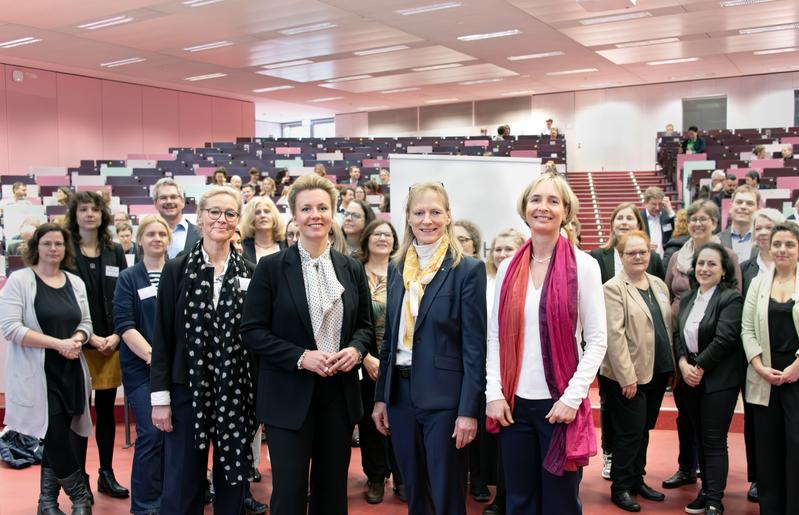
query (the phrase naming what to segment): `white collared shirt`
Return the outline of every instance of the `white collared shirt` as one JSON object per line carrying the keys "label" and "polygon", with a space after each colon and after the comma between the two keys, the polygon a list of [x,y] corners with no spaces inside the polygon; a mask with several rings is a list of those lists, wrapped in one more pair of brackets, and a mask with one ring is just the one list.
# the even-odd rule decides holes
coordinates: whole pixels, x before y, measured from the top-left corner
{"label": "white collared shirt", "polygon": [[756,261],[758,265],[758,276],[765,275],[771,272],[774,267],[773,262],[772,264],[768,264],[763,261],[761,252],[760,254],[759,252],[756,258]]}
{"label": "white collared shirt", "polygon": [[698,292],[694,300],[687,318],[683,332],[683,335],[688,351],[692,353],[698,353],[698,329],[701,322],[704,317],[706,309],[713,294],[718,286],[714,286],[704,293]]}
{"label": "white collared shirt", "polygon": [[613,251],[614,261],[614,277],[618,276],[623,270],[623,264],[619,253],[614,247]]}
{"label": "white collared shirt", "polygon": [[739,263],[742,263],[750,258],[753,242],[753,235],[751,229],[742,235],[736,234],[732,227],[730,230],[732,248],[738,258]]}
{"label": "white collared shirt", "polygon": [[649,229],[650,241],[658,246],[657,247],[656,251],[662,258],[663,254],[662,229],[660,218],[660,215],[652,217],[647,210],[646,212],[647,223]]}
{"label": "white collared shirt", "polygon": [[188,222],[183,216],[172,232],[172,240],[167,250],[168,259],[174,258],[178,254],[184,250],[188,231]]}

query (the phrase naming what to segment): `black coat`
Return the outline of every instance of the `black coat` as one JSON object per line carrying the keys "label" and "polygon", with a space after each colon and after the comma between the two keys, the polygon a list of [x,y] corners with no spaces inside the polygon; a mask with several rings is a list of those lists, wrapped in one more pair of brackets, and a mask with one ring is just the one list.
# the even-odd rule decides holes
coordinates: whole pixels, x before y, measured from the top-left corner
{"label": "black coat", "polygon": [[758,261],[759,249],[754,245],[751,257],[740,265],[742,276],[742,294],[745,300],[749,286],[754,278],[760,273]]}
{"label": "black coat", "polygon": [[[118,276],[121,271],[127,268],[127,262],[124,251],[119,243],[112,243],[111,247],[104,247],[100,255],[100,268],[102,275],[100,286],[103,303],[103,310],[106,320],[106,326],[111,333],[97,336],[108,336],[113,333],[115,327],[113,317],[113,300]],[[83,258],[79,247],[79,243],[73,240],[73,249],[76,257],[74,272],[84,280],[91,272],[88,261]],[[116,267],[116,275],[109,273],[108,267]]]}
{"label": "black coat", "polygon": [[[604,284],[615,276],[615,265],[613,249],[598,248],[590,251],[590,255],[596,259],[600,267],[602,283]],[[651,252],[649,264],[647,270],[648,273],[664,280],[666,271],[664,267],[663,261],[657,252]]]}
{"label": "black coat", "polygon": [[[241,327],[241,333],[244,345],[260,358],[258,393],[256,414],[265,424],[297,431],[304,423],[310,408],[317,377],[315,373],[297,369],[297,363],[305,350],[317,350],[304,285],[300,255],[296,245],[279,252],[265,257],[258,263],[248,291]],[[331,249],[330,254],[338,280],[345,289],[343,295],[344,315],[339,348],[353,347],[364,357],[369,344],[374,338],[371,303],[368,283],[362,264]],[[350,371],[337,374],[340,379],[349,422],[354,425],[362,418],[363,412],[357,366]]]}
{"label": "black coat", "polygon": [[[254,238],[247,238],[242,240],[243,256],[246,260],[254,264],[257,264],[255,246],[255,242]],[[280,251],[286,248],[286,244],[285,241],[279,241],[278,243]]]}

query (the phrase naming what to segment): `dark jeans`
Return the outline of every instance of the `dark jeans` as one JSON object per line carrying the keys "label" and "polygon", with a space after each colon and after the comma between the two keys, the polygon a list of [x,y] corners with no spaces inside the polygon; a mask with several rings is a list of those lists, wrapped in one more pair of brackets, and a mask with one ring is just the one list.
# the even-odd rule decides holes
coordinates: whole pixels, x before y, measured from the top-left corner
{"label": "dark jeans", "polygon": [[649,432],[655,427],[670,374],[656,374],[648,384],[638,385],[636,395],[628,400],[622,393],[622,388],[619,383],[600,375],[599,380],[606,393],[606,413],[610,419],[614,435],[612,451],[613,457],[611,468],[612,491],[634,490],[643,483],[649,439]]}
{"label": "dark jeans", "polygon": [[709,506],[721,507],[729,468],[729,460],[727,442],[728,433],[738,396],[739,386],[709,393],[705,389],[705,381],[695,388],[683,384],[684,405],[699,438],[699,462],[702,473],[702,486]]}
{"label": "dark jeans", "polygon": [[678,413],[676,420],[679,444],[678,465],[680,470],[693,474],[699,465],[698,452],[698,439],[696,431],[691,419],[687,414],[683,398],[683,389],[687,387],[682,380],[673,390],[673,397]]}
{"label": "dark jeans", "polygon": [[543,462],[548,450],[555,426],[545,419],[546,414],[550,411],[554,403],[551,399],[541,400],[528,400],[516,397],[513,412],[514,424],[502,429],[500,435],[500,447],[504,467],[507,497],[505,515],[582,515],[582,506],[579,496],[579,487],[582,471],[566,472],[561,476],[554,475],[543,469]]}
{"label": "dark jeans", "polygon": [[403,484],[390,439],[379,433],[371,417],[374,407],[375,382],[370,379],[364,369],[364,378],[360,381],[364,416],[358,424],[359,429],[362,466],[364,472],[370,482],[379,482],[393,474],[394,486]]}
{"label": "dark jeans", "polygon": [[155,428],[152,422],[152,412],[149,383],[146,383],[126,391],[127,399],[134,413],[136,428],[136,436],[131,475],[131,512],[136,515],[157,512],[160,508],[163,477],[163,451],[164,433]]}

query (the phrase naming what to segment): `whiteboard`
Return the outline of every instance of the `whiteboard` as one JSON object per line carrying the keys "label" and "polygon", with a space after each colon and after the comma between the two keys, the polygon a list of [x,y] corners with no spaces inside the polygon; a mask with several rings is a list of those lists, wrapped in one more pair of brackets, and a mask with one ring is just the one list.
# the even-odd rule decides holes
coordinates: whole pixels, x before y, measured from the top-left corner
{"label": "whiteboard", "polygon": [[466,219],[473,222],[480,228],[484,241],[481,255],[485,257],[492,240],[497,233],[508,228],[513,228],[520,232],[525,238],[529,236],[529,229],[515,211],[519,196],[532,179],[540,174],[542,167],[541,158],[395,154],[390,154],[391,185],[390,189],[391,219],[401,238],[404,233],[405,221],[405,205],[409,188],[415,183],[428,181],[441,182],[448,192],[453,220]]}

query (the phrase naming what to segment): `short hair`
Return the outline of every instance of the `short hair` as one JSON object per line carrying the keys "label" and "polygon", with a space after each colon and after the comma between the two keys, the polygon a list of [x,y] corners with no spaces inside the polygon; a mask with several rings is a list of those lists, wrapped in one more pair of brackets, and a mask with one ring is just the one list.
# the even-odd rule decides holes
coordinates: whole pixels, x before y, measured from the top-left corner
{"label": "short hair", "polygon": [[459,219],[453,222],[452,226],[458,226],[463,228],[469,235],[474,247],[476,255],[474,257],[481,259],[483,241],[482,240],[482,236],[480,231],[476,224],[468,220]]}
{"label": "short hair", "polygon": [[255,190],[255,186],[251,183],[246,183],[242,185],[242,190],[246,188],[253,189],[254,192]]}
{"label": "short hair", "polygon": [[726,174],[725,179],[726,180],[736,181],[737,184],[738,179],[736,175],[732,174]]}
{"label": "short hair", "polygon": [[251,199],[244,208],[242,216],[238,225],[243,239],[253,238],[255,233],[254,223],[256,210],[260,204],[265,204],[271,209],[273,220],[272,237],[275,242],[283,241],[285,238],[285,224],[283,219],[273,200],[269,197],[259,196]]}
{"label": "short hair", "polygon": [[369,249],[369,239],[376,229],[383,225],[389,226],[393,237],[393,242],[389,259],[393,258],[399,246],[398,236],[394,227],[389,221],[380,219],[374,219],[366,225],[362,233],[359,245],[359,251],[356,256],[364,264],[368,262],[370,256]]}
{"label": "short hair", "polygon": [[80,204],[91,204],[100,210],[101,214],[101,220],[97,230],[98,244],[103,248],[111,248],[113,244],[108,228],[112,225],[112,217],[108,205],[103,197],[96,192],[90,191],[84,191],[73,194],[70,200],[65,218],[65,224],[67,229],[71,234],[75,243],[79,244],[81,240],[77,218],[77,211]]}
{"label": "short hair", "polygon": [[160,179],[153,185],[152,192],[152,197],[153,201],[157,201],[159,190],[160,188],[166,186],[172,186],[176,188],[179,196],[183,199],[185,199],[184,192],[183,188],[172,178],[165,177],[165,178]]}
{"label": "short hair", "polygon": [[610,235],[608,241],[602,248],[607,249],[611,249],[615,248],[617,241],[615,234],[612,229],[613,223],[618,213],[626,209],[630,209],[633,213],[638,225],[639,230],[644,230],[644,221],[642,216],[636,205],[631,202],[625,202],[620,204],[612,211],[610,219]]}
{"label": "short hair", "polygon": [[757,145],[753,148],[752,153],[756,155],[760,153],[761,152],[765,152],[765,150],[766,150],[764,145]]}
{"label": "short hair", "polygon": [[166,230],[168,237],[168,242],[171,243],[172,239],[172,232],[169,227],[167,222],[159,215],[145,215],[139,222],[136,237],[136,243],[139,248],[142,248],[141,244],[141,240],[145,232],[146,227],[154,223],[161,224]]}
{"label": "short hair", "polygon": [[705,211],[709,217],[713,219],[718,224],[720,220],[720,213],[719,208],[715,202],[711,200],[703,199],[692,202],[686,210],[686,217],[689,219],[695,214],[701,210]]}
{"label": "short hair", "polygon": [[754,179],[755,181],[759,183],[760,181],[760,174],[755,170],[750,170],[750,171],[746,173],[745,177],[747,178]]}
{"label": "short hair", "polygon": [[756,221],[759,217],[763,217],[769,219],[772,223],[776,224],[780,224],[786,221],[785,216],[781,212],[776,209],[772,208],[761,208],[754,213],[753,217],[753,221]]}
{"label": "short hair", "polygon": [[28,185],[25,183],[21,182],[17,181],[19,182],[14,182],[12,185],[12,191],[15,191],[22,187],[26,187]]}
{"label": "short hair", "polygon": [[799,243],[799,225],[792,221],[786,221],[775,225],[772,229],[769,240],[769,246],[771,245],[774,235],[778,232],[790,232]]}
{"label": "short hair", "polygon": [[656,186],[649,186],[645,191],[643,195],[643,200],[645,203],[651,200],[656,199],[664,199],[665,195],[664,191],[660,188]]}
{"label": "short hair", "polygon": [[353,170],[357,170],[360,174],[361,168],[361,167],[357,165],[351,165],[350,167],[349,165],[348,171],[350,174]]}
{"label": "short hair", "polygon": [[564,205],[564,215],[561,228],[565,230],[570,241],[574,244],[576,243],[576,236],[567,226],[576,216],[579,209],[579,200],[564,177],[559,174],[551,173],[542,173],[531,181],[528,185],[522,192],[517,203],[517,212],[526,225],[526,209],[529,195],[543,182],[551,181],[560,195]]}
{"label": "short hair", "polygon": [[241,212],[241,198],[239,192],[230,186],[213,186],[204,192],[198,202],[198,210],[200,211],[204,209],[211,198],[220,195],[228,195],[236,201],[237,211]]}
{"label": "short hair", "polygon": [[[411,207],[417,197],[428,191],[435,193],[440,196],[445,210],[451,218],[451,208],[448,194],[442,183],[434,182],[421,182],[412,185],[407,196],[405,206],[405,224],[403,240],[398,251],[395,256],[395,262],[399,263],[403,261],[407,252],[414,240],[414,236],[409,221]],[[453,243],[455,239],[452,229],[452,222],[445,229],[445,238],[449,244],[453,261],[452,268],[457,267],[463,258],[463,252],[460,246]]]}
{"label": "short hair", "polygon": [[22,251],[22,257],[23,261],[26,266],[34,266],[38,264],[39,258],[38,245],[42,237],[51,232],[60,232],[64,240],[64,257],[61,262],[60,267],[63,269],[74,269],[74,251],[69,231],[62,225],[54,223],[45,223],[36,228],[30,238],[24,243]]}
{"label": "short hair", "polygon": [[751,186],[744,184],[745,185],[738,186],[733,193],[731,199],[734,199],[738,194],[743,193],[749,193],[755,195],[756,206],[760,207],[761,201],[761,196],[760,191],[755,188]]}
{"label": "short hair", "polygon": [[276,181],[273,178],[269,177],[264,177],[261,182],[264,183],[271,183],[272,187],[273,193],[276,193],[277,187]]}
{"label": "short hair", "polygon": [[334,185],[327,179],[314,174],[303,175],[294,182],[289,193],[288,198],[289,206],[292,216],[295,214],[296,200],[298,194],[303,191],[313,190],[317,189],[322,190],[328,194],[330,201],[331,213],[336,207],[337,192]]}
{"label": "short hair", "polygon": [[726,172],[721,169],[717,169],[712,172],[711,176],[711,180],[718,179],[726,179]]}
{"label": "short hair", "polygon": [[552,118],[548,118],[544,121],[549,122],[553,122],[553,119]]}
{"label": "short hair", "polygon": [[511,238],[517,246],[517,249],[525,244],[525,239],[519,232],[512,228],[509,228],[498,233],[492,241],[486,261],[487,274],[491,277],[496,277],[497,269],[494,264],[494,248],[498,239],[503,238]]}
{"label": "short hair", "polygon": [[651,241],[649,235],[641,229],[631,231],[619,237],[614,248],[620,255],[622,255],[628,241],[632,238],[636,237],[641,239],[645,241],[647,248],[648,248]]}
{"label": "short hair", "polygon": [[227,179],[227,171],[225,167],[220,166],[215,169],[213,174],[214,176],[219,173],[220,173],[224,174]]}
{"label": "short hair", "polygon": [[326,175],[326,168],[324,164],[322,163],[316,163],[314,166],[314,172],[321,172]]}
{"label": "short hair", "polygon": [[692,290],[700,287],[695,276],[696,264],[699,256],[703,250],[714,250],[720,255],[722,270],[722,277],[718,286],[722,288],[733,289],[737,287],[737,280],[735,274],[737,268],[729,252],[724,246],[719,243],[710,241],[701,246],[695,250],[692,260],[691,269],[689,276],[689,282]]}
{"label": "short hair", "polygon": [[116,223],[115,227],[117,234],[118,234],[123,231],[128,231],[133,232],[133,228],[131,224],[128,222],[122,222],[117,224]]}
{"label": "short hair", "polygon": [[261,172],[255,167],[251,167],[248,172],[250,176],[254,175],[258,175],[260,178]]}
{"label": "short hair", "polygon": [[689,126],[688,131],[698,132],[699,130],[697,126],[693,125],[691,126]]}

